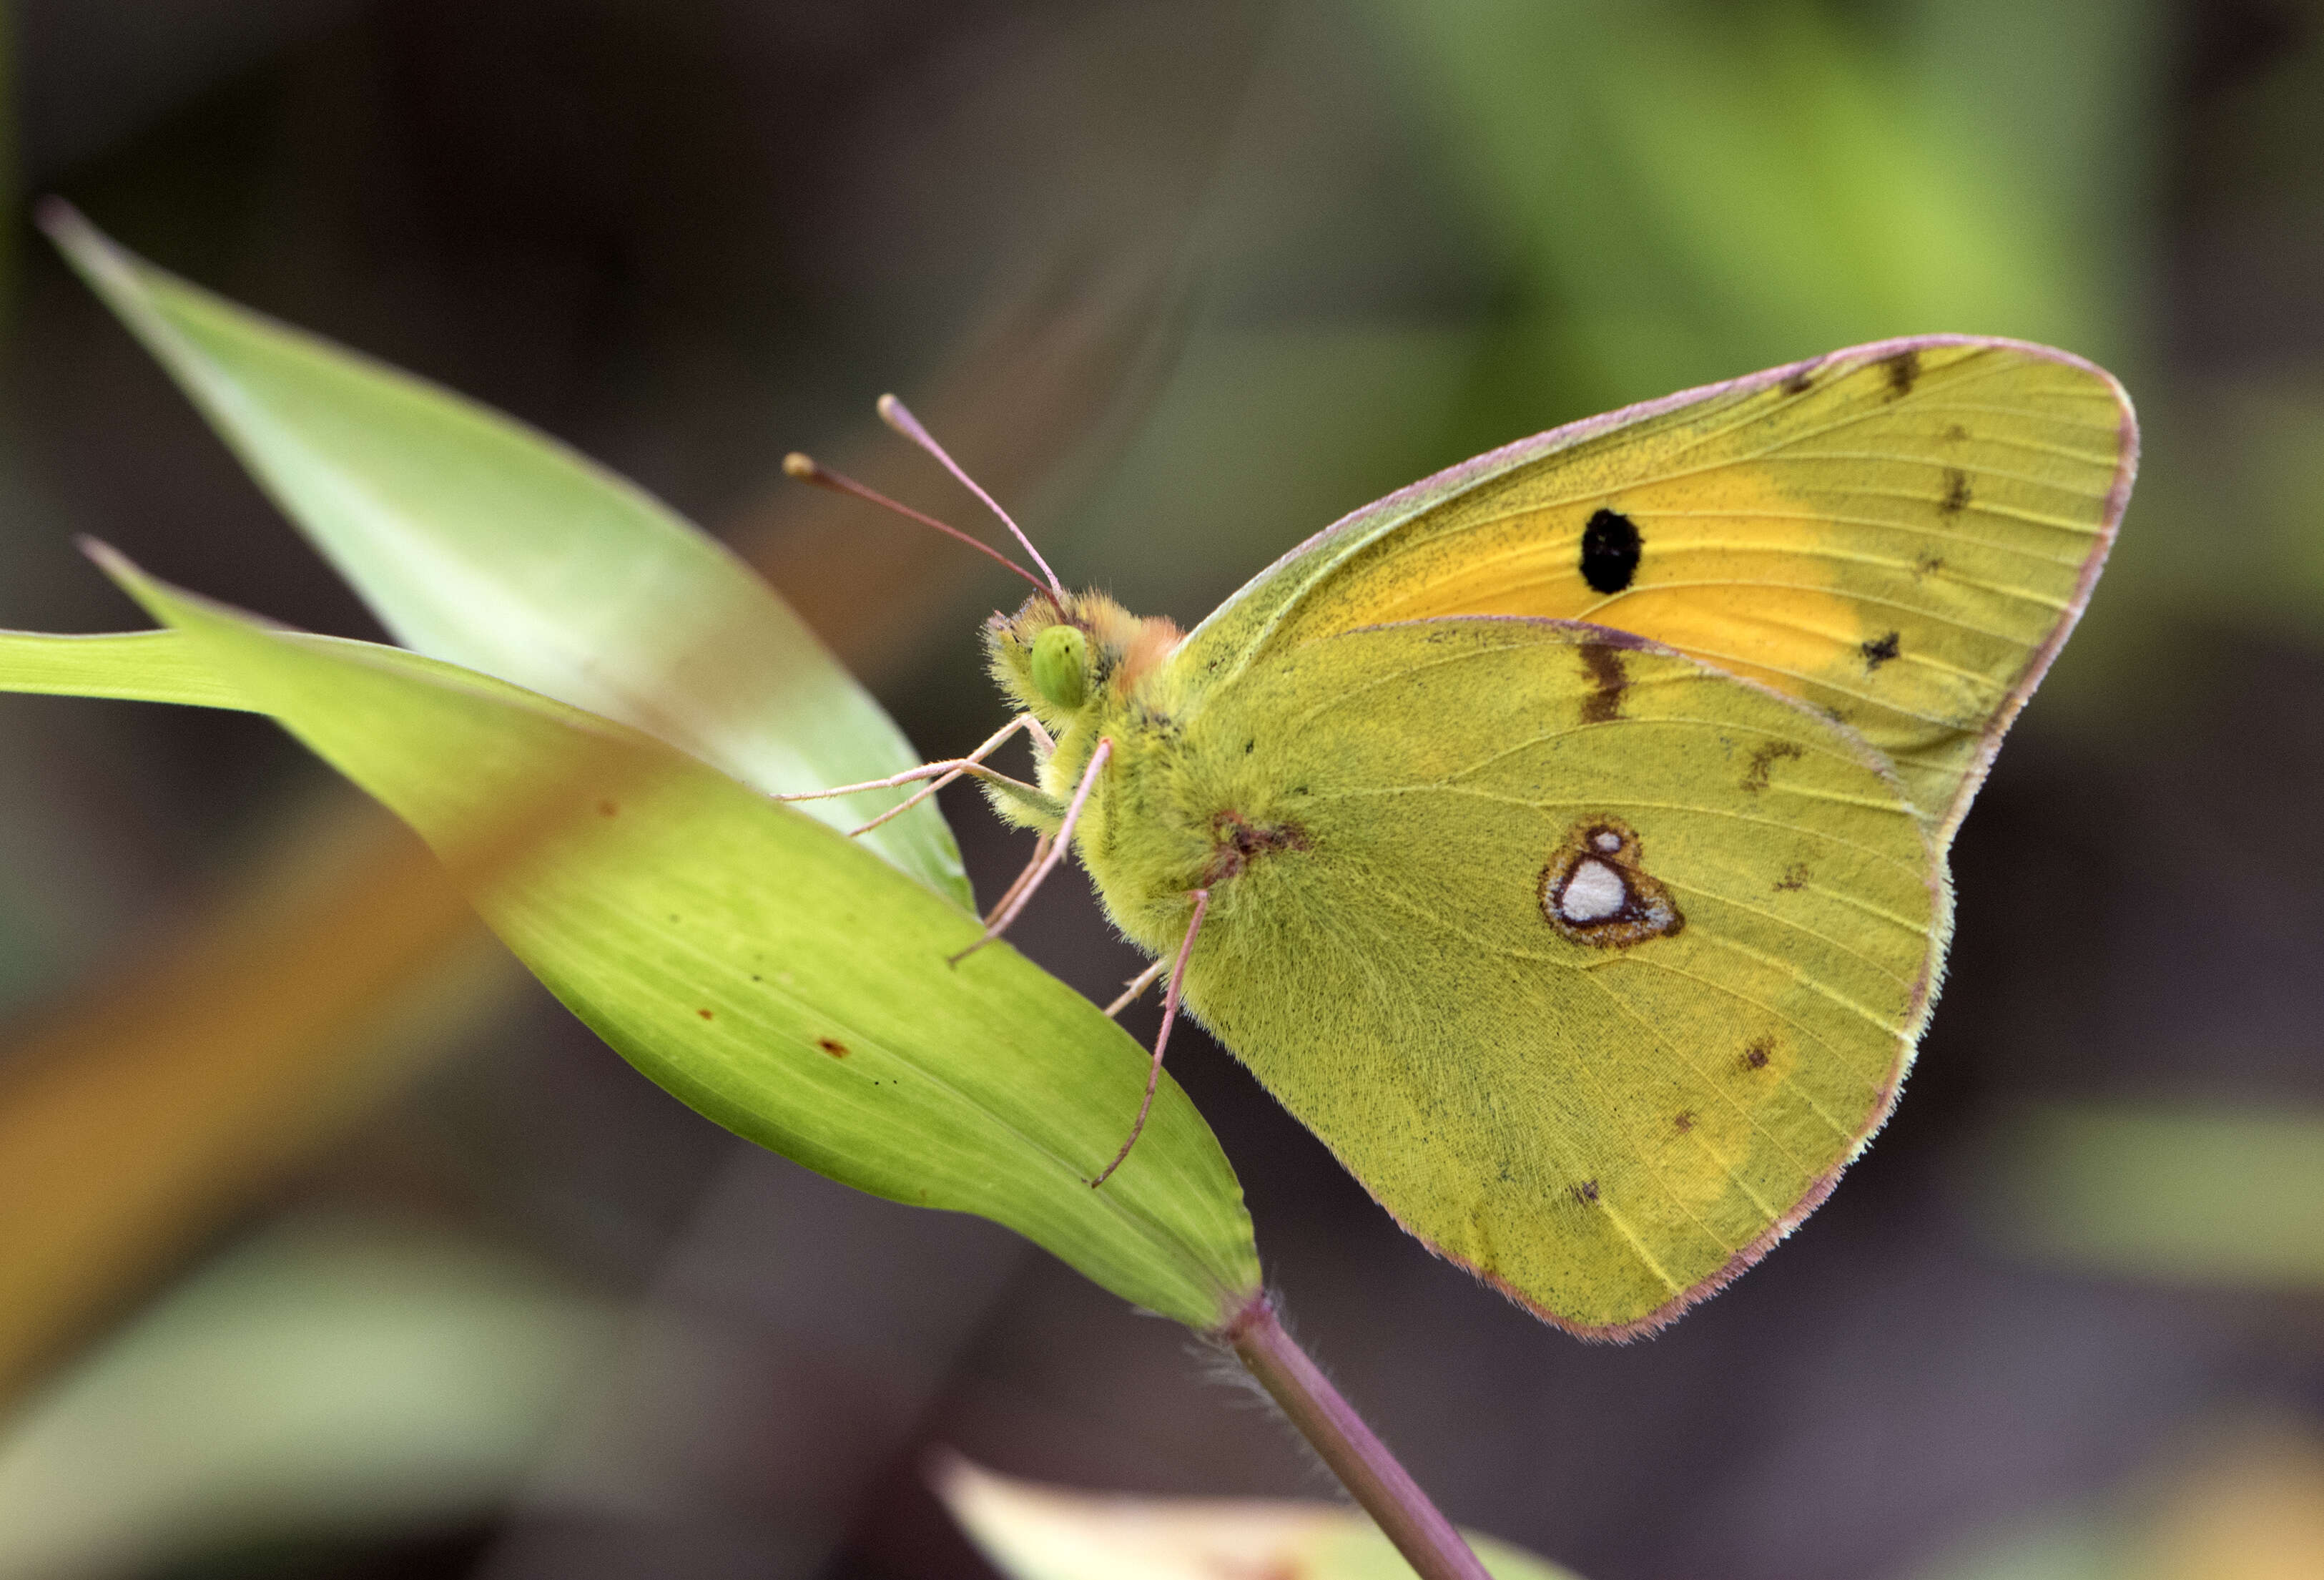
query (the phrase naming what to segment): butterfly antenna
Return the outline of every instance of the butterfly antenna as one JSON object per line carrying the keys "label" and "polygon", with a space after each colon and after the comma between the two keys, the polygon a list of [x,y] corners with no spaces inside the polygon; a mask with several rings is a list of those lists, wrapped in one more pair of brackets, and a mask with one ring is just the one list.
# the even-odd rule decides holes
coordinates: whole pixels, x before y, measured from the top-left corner
{"label": "butterfly antenna", "polygon": [[995,549],[960,530],[888,497],[845,475],[826,468],[805,454],[794,451],[786,456],[781,467],[787,476],[796,480],[866,501],[938,531],[991,558],[1040,591],[1053,591],[1054,586],[1046,588],[1038,578]]}
{"label": "butterfly antenna", "polygon": [[1005,525],[1048,581],[1048,588],[1061,603],[1066,596],[1060,581],[1028,538],[1004,509],[949,456],[895,395],[884,393],[876,404],[880,416],[890,428],[927,451],[977,497]]}

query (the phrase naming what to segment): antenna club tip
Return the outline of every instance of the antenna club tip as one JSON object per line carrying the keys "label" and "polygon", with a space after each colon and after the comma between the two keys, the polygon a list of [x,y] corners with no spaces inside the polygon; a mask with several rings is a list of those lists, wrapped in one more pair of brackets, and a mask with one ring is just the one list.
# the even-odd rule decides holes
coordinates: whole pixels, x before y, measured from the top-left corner
{"label": "antenna club tip", "polygon": [[894,393],[881,395],[876,404],[877,411],[882,421],[892,430],[927,448],[932,447],[934,441],[927,437],[925,430],[907,406]]}
{"label": "antenna club tip", "polygon": [[781,468],[785,475],[794,479],[803,481],[811,480],[822,471],[813,458],[802,452],[793,451],[787,454],[782,460]]}

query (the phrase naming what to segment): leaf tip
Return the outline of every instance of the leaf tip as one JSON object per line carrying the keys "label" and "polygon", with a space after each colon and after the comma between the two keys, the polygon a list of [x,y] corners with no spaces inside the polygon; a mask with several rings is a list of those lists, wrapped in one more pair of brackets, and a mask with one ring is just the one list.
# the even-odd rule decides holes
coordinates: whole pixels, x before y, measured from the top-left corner
{"label": "leaf tip", "polygon": [[69,247],[85,244],[97,235],[96,229],[73,204],[62,198],[52,194],[41,198],[32,206],[32,217],[39,227],[60,246]]}
{"label": "leaf tip", "polygon": [[127,315],[140,291],[139,261],[116,244],[67,199],[51,195],[41,199],[34,207],[34,220],[86,282],[119,314]]}
{"label": "leaf tip", "polygon": [[141,583],[145,579],[140,568],[122,552],[102,540],[88,534],[77,534],[74,540],[76,547],[97,565],[108,577],[120,584]]}

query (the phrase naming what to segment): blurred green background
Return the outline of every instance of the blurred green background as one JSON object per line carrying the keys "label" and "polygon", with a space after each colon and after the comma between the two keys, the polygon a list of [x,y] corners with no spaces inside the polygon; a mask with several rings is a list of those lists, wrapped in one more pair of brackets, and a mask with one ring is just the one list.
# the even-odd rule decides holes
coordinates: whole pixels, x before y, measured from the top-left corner
{"label": "blurred green background", "polygon": [[[0,374],[0,625],[69,632],[138,623],[70,543],[96,533],[162,577],[317,630],[379,634],[148,362],[28,230],[23,198],[54,191],[161,264],[507,408],[621,468],[743,549],[869,680],[931,755],[965,749],[1001,721],[973,639],[1008,578],[961,550],[780,481],[781,453],[805,447],[956,520],[973,512],[869,419],[892,387],[1021,513],[1062,575],[1188,624],[1281,550],[1350,507],[1479,449],[1615,404],[1885,335],[1956,330],[2052,340],[2116,371],[2141,407],[2146,467],[2091,614],[2015,733],[1956,849],[1960,923],[1948,989],[1899,1114],[1828,1206],[1763,1268],[1649,1344],[1585,1349],[1425,1255],[1217,1049],[1190,1035],[1171,1059],[1245,1178],[1265,1254],[1301,1333],[1452,1515],[1602,1579],[2030,1580],[2324,1574],[2324,8],[2293,0],[1823,3],[818,0],[22,0],[7,8],[14,202]],[[1315,1496],[1321,1485],[1286,1432],[1204,1377],[1177,1329],[1137,1316],[991,1226],[861,1199],[717,1132],[657,1092],[465,933],[391,996],[300,1032],[242,1033],[260,1005],[307,992],[281,933],[406,849],[355,795],[254,718],[0,697],[0,1148],[40,1142],[41,1199],[0,1201],[0,1575],[922,1576],[984,1574],[922,1481],[936,1444],[1022,1476],[1136,1492]],[[1103,994],[1135,966],[1070,883],[1046,892],[1019,941],[1075,984]],[[6,1247],[45,1234],[87,1247],[88,1288],[11,1284]],[[1023,856],[966,796],[948,805],[987,896]]]}

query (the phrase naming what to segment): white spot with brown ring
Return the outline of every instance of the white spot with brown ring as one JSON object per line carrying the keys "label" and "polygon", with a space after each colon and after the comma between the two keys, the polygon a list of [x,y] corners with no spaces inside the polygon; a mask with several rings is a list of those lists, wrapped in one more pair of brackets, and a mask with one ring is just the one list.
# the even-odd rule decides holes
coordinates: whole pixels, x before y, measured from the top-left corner
{"label": "white spot with brown ring", "polygon": [[1685,920],[1665,886],[1645,871],[1638,836],[1628,824],[1612,818],[1594,818],[1575,825],[1542,871],[1538,898],[1545,920],[1564,938],[1595,947],[1618,948],[1680,932]]}

